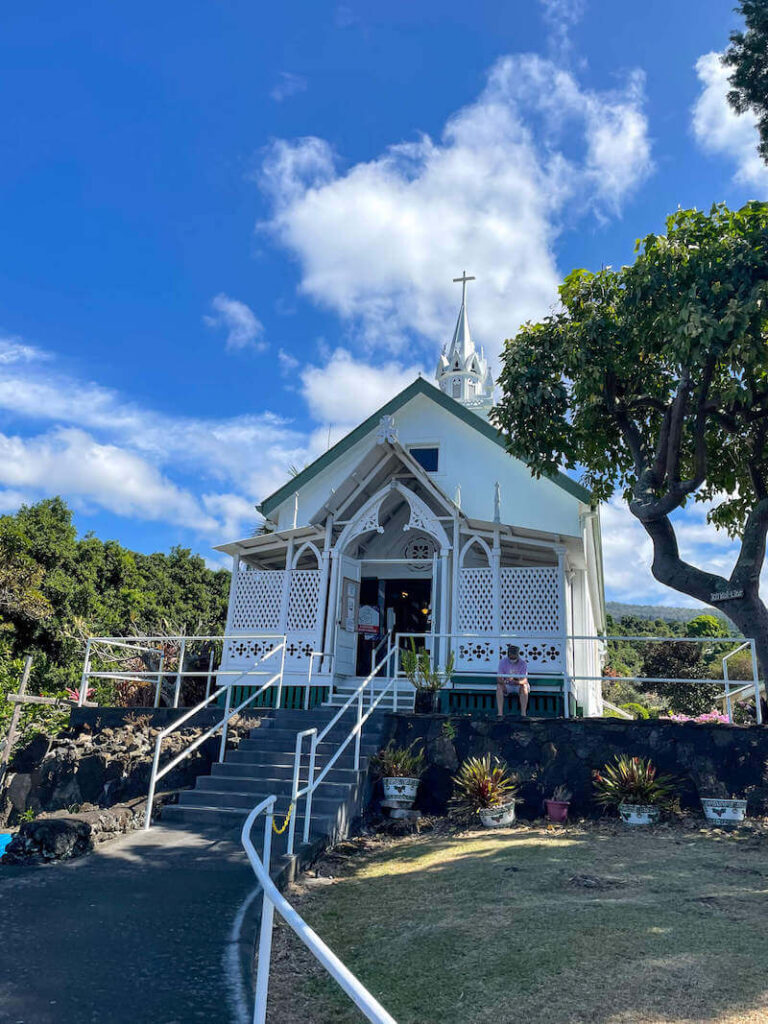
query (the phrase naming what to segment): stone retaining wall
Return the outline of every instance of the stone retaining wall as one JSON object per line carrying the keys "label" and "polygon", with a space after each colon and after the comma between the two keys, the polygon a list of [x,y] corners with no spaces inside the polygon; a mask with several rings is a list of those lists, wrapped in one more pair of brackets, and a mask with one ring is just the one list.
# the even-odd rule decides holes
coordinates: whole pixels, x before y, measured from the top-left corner
{"label": "stone retaining wall", "polygon": [[620,753],[651,757],[660,770],[680,776],[682,807],[698,807],[697,790],[705,790],[719,779],[731,795],[748,798],[748,814],[768,814],[768,727],[601,719],[547,720],[506,719],[502,722],[486,718],[391,714],[389,734],[401,746],[422,738],[428,763],[419,792],[418,807],[429,813],[445,813],[452,790],[452,778],[464,758],[489,753],[502,757],[520,778],[520,817],[534,818],[542,814],[542,802],[559,785],[565,785],[573,792],[572,811],[578,815],[602,814],[592,797],[592,772]]}

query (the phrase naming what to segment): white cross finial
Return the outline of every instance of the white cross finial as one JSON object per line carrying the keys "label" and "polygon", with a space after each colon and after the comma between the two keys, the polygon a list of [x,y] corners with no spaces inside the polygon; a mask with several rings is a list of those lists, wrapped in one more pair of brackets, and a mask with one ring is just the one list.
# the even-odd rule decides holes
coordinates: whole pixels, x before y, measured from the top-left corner
{"label": "white cross finial", "polygon": [[473,276],[468,276],[464,270],[461,277],[453,279],[453,283],[462,283],[462,304],[466,303],[465,302],[466,294],[466,282],[477,279]]}

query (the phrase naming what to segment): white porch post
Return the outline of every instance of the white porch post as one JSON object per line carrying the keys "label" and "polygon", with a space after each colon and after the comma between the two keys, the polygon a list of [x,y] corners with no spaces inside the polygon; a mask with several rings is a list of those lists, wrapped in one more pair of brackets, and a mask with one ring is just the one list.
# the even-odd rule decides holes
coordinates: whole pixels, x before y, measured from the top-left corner
{"label": "white porch post", "polygon": [[330,552],[331,564],[331,571],[328,598],[328,610],[326,622],[326,629],[324,650],[335,655],[332,663],[334,667],[334,675],[336,670],[334,639],[338,599],[338,569],[339,561],[336,550],[332,548]]}
{"label": "white porch post", "polygon": [[[319,596],[320,606],[318,610],[319,627],[318,631],[323,652],[328,652],[328,627],[331,616],[331,607],[329,593],[330,564],[333,522],[333,515],[329,514],[326,521],[325,534]],[[321,659],[321,671],[326,667]]]}
{"label": "white porch post", "polygon": [[[446,627],[449,623],[448,612],[448,549],[442,549],[440,553],[440,607],[439,630],[441,634],[447,632]],[[445,670],[450,644],[450,639],[442,636],[439,641],[440,657],[440,672]]]}
{"label": "white porch post", "polygon": [[499,644],[498,639],[501,633],[501,608],[500,565],[501,559],[500,534],[498,529],[494,529],[492,550],[491,554],[492,582],[493,618],[493,630]]}
{"label": "white porch post", "polygon": [[558,631],[562,639],[562,650],[564,717],[570,718],[570,696],[571,690],[567,651],[568,647],[567,638],[568,632],[566,586],[566,549],[564,545],[556,545],[555,549],[558,561]]}
{"label": "white porch post", "polygon": [[[286,549],[285,569],[284,573],[281,604],[279,633],[285,636],[285,644],[287,648],[288,620],[292,567],[294,551],[294,541],[292,536],[288,541]],[[283,664],[284,666],[286,650],[284,646],[283,653]]]}
{"label": "white porch post", "polygon": [[456,636],[458,632],[459,586],[460,531],[460,523],[458,513],[455,512],[453,526],[452,585],[450,626],[451,638],[451,649],[456,655],[457,651]]}

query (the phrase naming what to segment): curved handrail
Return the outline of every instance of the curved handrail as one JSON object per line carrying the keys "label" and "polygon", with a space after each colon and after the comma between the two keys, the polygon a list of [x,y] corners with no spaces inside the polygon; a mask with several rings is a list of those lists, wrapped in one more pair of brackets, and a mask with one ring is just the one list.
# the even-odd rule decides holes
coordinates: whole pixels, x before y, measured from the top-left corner
{"label": "curved handrail", "polygon": [[[275,910],[369,1021],[373,1024],[398,1024],[391,1016],[304,920],[279,891],[270,875],[271,839],[276,797],[272,795],[266,798],[250,812],[242,828],[241,839],[250,863],[262,887],[263,895],[253,1024],[265,1024],[267,1007],[273,924]],[[259,857],[250,836],[255,820],[263,811],[265,815],[263,861]]]}

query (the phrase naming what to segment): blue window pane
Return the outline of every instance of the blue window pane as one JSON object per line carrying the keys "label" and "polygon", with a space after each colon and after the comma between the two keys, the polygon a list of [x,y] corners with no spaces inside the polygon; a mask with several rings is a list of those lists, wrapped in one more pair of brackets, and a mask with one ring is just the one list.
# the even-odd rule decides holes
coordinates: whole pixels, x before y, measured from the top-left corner
{"label": "blue window pane", "polygon": [[436,472],[438,469],[438,447],[423,447],[421,448],[411,448],[410,453],[413,457],[422,467],[426,472]]}

